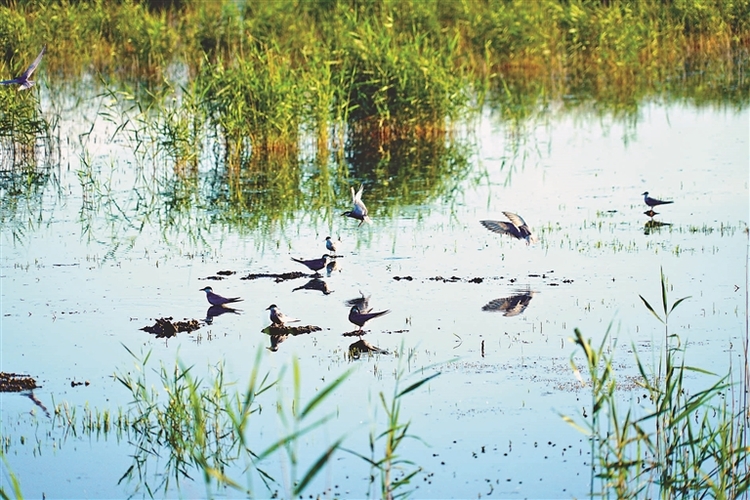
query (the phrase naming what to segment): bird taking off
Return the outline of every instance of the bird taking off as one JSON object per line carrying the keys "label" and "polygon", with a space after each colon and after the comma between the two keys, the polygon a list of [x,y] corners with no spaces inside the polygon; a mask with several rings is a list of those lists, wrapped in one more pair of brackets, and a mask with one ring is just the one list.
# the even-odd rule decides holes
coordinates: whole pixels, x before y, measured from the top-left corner
{"label": "bird taking off", "polygon": [[18,90],[25,90],[30,88],[35,85],[35,82],[29,79],[40,63],[46,50],[46,44],[32,63],[21,75],[13,79],[0,81],[1,85],[19,84]]}
{"label": "bird taking off", "polygon": [[368,215],[368,211],[362,200],[363,186],[361,184],[359,189],[355,194],[354,188],[350,187],[351,190],[353,206],[352,210],[342,213],[342,216],[345,216],[359,220],[360,222],[358,227],[362,225],[365,222],[370,223],[372,222]]}

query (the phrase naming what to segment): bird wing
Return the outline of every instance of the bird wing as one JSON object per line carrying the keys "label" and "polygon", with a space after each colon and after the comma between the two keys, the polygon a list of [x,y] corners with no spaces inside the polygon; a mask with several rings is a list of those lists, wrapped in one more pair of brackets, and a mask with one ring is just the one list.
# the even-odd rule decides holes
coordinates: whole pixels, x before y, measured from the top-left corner
{"label": "bird wing", "polygon": [[511,223],[502,221],[490,220],[483,220],[479,222],[484,226],[484,227],[493,232],[503,234],[509,234],[515,236],[518,232],[516,227]]}
{"label": "bird wing", "polygon": [[509,219],[512,224],[518,228],[520,228],[526,226],[526,224],[524,220],[518,215],[510,212],[504,211],[503,214]]}
{"label": "bird wing", "polygon": [[32,63],[26,70],[19,78],[26,79],[30,77],[37,67],[41,61],[44,54],[46,50],[46,44],[40,52],[36,58]]}
{"label": "bird wing", "polygon": [[18,79],[16,78],[17,79],[13,79],[0,81],[0,84],[4,85],[15,84],[20,83]]}

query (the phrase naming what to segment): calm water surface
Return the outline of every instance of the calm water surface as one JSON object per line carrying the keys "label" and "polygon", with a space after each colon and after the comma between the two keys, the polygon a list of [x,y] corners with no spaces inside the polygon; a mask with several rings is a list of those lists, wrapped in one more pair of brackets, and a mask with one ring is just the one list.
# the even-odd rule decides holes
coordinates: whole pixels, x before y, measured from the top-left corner
{"label": "calm water surface", "polygon": [[[31,374],[42,387],[33,394],[48,410],[65,401],[74,408],[125,409],[132,397],[111,375],[134,371],[137,365],[124,346],[138,354],[152,353],[148,367],[173,366],[176,359],[206,375],[220,362],[242,391],[258,350],[268,346],[268,304],[323,330],[285,340],[276,352],[263,350],[261,371],[276,375],[296,357],[301,363],[304,401],[352,365],[357,370],[320,412],[335,417],[299,446],[302,465],[310,464],[335,439],[345,433],[347,447],[368,454],[367,433],[386,424],[377,393],[391,394],[396,369],[406,366],[409,383],[440,370],[441,375],[404,399],[403,418],[411,420],[410,433],[422,438],[405,443],[399,454],[424,468],[415,481],[414,497],[564,498],[588,495],[590,447],[585,437],[563,422],[559,414],[579,416],[590,400],[570,370],[573,328],[598,341],[612,323],[612,344],[622,377],[636,374],[630,347],[636,345],[645,361],[657,360],[663,332],[637,295],[659,304],[659,269],[667,276],[671,300],[690,295],[670,319],[670,328],[687,344],[686,361],[724,374],[740,362],[745,320],[750,116],[744,109],[643,102],[636,115],[623,119],[585,109],[553,111],[512,131],[487,112],[460,141],[470,143],[470,168],[451,191],[418,205],[403,204],[396,195],[373,198],[374,185],[365,185],[364,199],[374,214],[374,224],[358,228],[356,222],[337,215],[351,207],[347,196],[325,213],[301,208],[282,222],[240,230],[217,221],[217,208],[203,198],[174,221],[165,204],[164,162],[132,155],[133,143],[96,115],[62,112],[60,165],[39,193],[19,197],[3,216],[1,371]],[[76,436],[53,427],[41,408],[23,394],[0,394],[4,443],[9,465],[28,497],[97,497],[148,496],[142,483],[119,480],[133,461],[127,435]],[[320,258],[328,234],[343,241],[338,270],[324,278],[334,293],[295,289],[307,281],[240,280],[246,274],[305,271],[289,257]],[[308,491],[335,497],[379,495],[369,483],[370,470],[362,460],[340,452]],[[219,294],[242,297],[241,314],[224,314],[195,332],[163,341],[138,329],[161,317],[205,319],[208,305],[200,289],[208,284]],[[371,295],[371,306],[393,312],[368,324],[368,342],[403,356],[383,355],[351,362],[345,353],[352,342],[345,301],[361,294]],[[290,394],[289,383],[267,393],[251,441],[260,450],[286,431],[272,407]],[[535,246],[487,232],[478,220],[503,219],[502,210],[521,214],[541,240]],[[521,294],[532,298],[518,316],[482,309],[494,300]],[[201,474],[191,471],[194,478],[155,496],[206,496]],[[657,210],[662,227],[649,228],[641,192],[676,202]],[[273,459],[263,465],[280,483],[272,488],[288,495],[286,459]],[[145,482],[157,484],[165,459],[149,461]],[[208,182],[221,168],[205,160],[200,167],[200,182]],[[256,477],[248,486],[260,497],[271,494]],[[237,272],[221,281],[205,280],[223,269]],[[228,473],[247,485],[241,464]],[[89,381],[91,385],[71,387],[71,381]],[[52,107],[42,92],[42,110]],[[314,189],[305,177],[299,189]],[[626,390],[624,401],[638,396]]]}

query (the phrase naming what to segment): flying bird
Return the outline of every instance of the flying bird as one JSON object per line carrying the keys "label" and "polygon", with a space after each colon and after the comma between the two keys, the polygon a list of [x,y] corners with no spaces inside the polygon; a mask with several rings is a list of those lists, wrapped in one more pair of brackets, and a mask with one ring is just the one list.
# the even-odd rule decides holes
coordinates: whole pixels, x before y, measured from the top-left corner
{"label": "flying bird", "polygon": [[206,292],[206,297],[209,303],[213,306],[222,306],[226,304],[238,302],[244,300],[238,297],[226,298],[213,292],[212,287],[208,286],[200,290]]}
{"label": "flying bird", "polygon": [[653,198],[652,198],[648,196],[649,192],[645,192],[641,194],[644,196],[644,202],[651,208],[660,205],[673,203],[673,201],[666,201]]}
{"label": "flying bird", "polygon": [[307,260],[299,259],[292,257],[291,259],[296,262],[303,264],[311,270],[317,272],[324,268],[327,264],[329,259],[331,258],[329,254],[325,254],[319,259],[315,259]]}
{"label": "flying bird", "polygon": [[368,211],[365,205],[362,201],[363,186],[362,184],[356,194],[353,187],[350,188],[352,196],[353,207],[351,211],[346,211],[341,215],[356,219],[360,221],[358,227],[362,225],[365,222],[370,223],[372,222],[368,215]]}
{"label": "flying bird", "polygon": [[511,222],[491,220],[482,220],[480,222],[484,227],[493,232],[502,234],[506,234],[514,238],[526,240],[526,244],[538,241],[537,238],[532,233],[523,219],[519,215],[505,211],[503,213]]}
{"label": "flying bird", "polygon": [[272,304],[265,310],[270,310],[270,318],[274,326],[283,326],[287,323],[298,322],[301,320],[286,316],[283,312],[281,312],[276,304]]}
{"label": "flying bird", "polygon": [[372,319],[386,314],[390,312],[390,310],[386,310],[372,313],[362,313],[357,306],[352,306],[348,318],[350,322],[358,326],[358,330],[361,330],[365,323]]}
{"label": "flying bird", "polygon": [[6,85],[15,84],[19,84],[18,91],[19,91],[28,89],[35,85],[35,81],[29,79],[41,61],[46,49],[46,44],[32,63],[21,75],[13,79],[0,81],[0,84]]}

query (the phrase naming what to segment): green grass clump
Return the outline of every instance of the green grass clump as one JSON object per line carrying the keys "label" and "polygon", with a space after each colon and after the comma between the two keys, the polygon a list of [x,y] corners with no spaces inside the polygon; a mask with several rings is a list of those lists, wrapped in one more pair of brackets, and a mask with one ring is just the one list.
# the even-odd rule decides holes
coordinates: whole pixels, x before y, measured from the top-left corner
{"label": "green grass clump", "polygon": [[[641,297],[646,306],[664,326],[664,347],[657,366],[650,372],[635,355],[642,387],[648,396],[641,400],[642,410],[628,409],[622,413],[617,397],[613,360],[606,350],[607,334],[597,349],[576,329],[574,341],[584,352],[591,385],[592,403],[591,418],[580,425],[568,416],[564,418],[590,436],[592,461],[590,495],[623,498],[655,497],[668,498],[738,498],[750,490],[750,449],[747,445],[748,418],[744,383],[737,392],[731,382],[731,373],[718,379],[706,388],[692,392],[685,382],[688,375],[715,375],[702,368],[685,365],[679,336],[668,332],[668,317],[686,297],[668,306],[665,276],[661,274],[662,314],[658,314],[648,301]],[[576,375],[582,380],[578,366],[571,360]]]}

